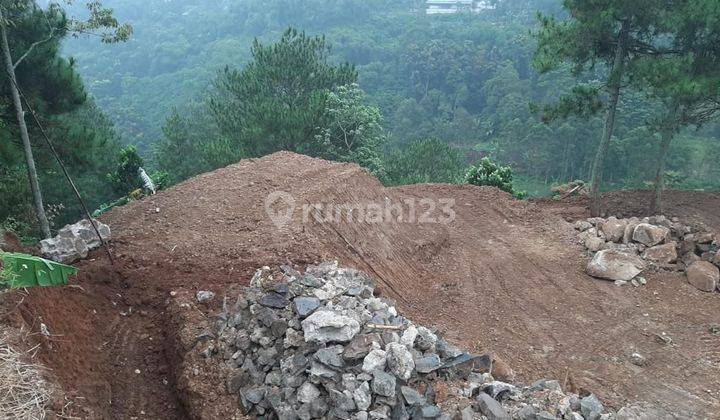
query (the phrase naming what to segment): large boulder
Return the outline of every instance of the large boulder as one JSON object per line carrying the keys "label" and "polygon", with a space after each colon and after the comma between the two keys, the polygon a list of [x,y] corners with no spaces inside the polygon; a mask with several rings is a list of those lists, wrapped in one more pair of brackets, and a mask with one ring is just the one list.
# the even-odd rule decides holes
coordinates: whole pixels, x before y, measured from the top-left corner
{"label": "large boulder", "polygon": [[667,227],[653,225],[648,223],[640,223],[635,228],[633,234],[633,240],[649,247],[651,247],[661,243],[670,236],[670,231]]}
{"label": "large boulder", "polygon": [[625,228],[628,224],[627,220],[620,220],[615,217],[610,217],[600,224],[600,229],[605,235],[607,241],[614,242],[620,242],[623,238]]}
{"label": "large boulder", "polygon": [[61,237],[57,237],[43,240],[40,242],[41,252],[45,258],[64,264],[71,264],[79,260],[87,257],[89,250],[87,244],[82,238],[76,237]]}
{"label": "large boulder", "polygon": [[587,235],[585,239],[584,244],[587,249],[592,252],[596,252],[600,250],[605,246],[606,242],[602,238],[592,235]]}
{"label": "large boulder", "polygon": [[627,219],[627,223],[624,230],[623,239],[623,244],[628,244],[632,242],[634,231],[637,226],[640,222],[638,218],[634,217],[633,218]]}
{"label": "large boulder", "polygon": [[666,264],[670,264],[676,262],[678,258],[677,247],[677,243],[673,241],[669,243],[655,246],[647,249],[646,250],[643,255],[643,258],[657,263]]}
{"label": "large boulder", "polygon": [[[72,225],[67,225],[58,231],[58,237],[74,238],[81,238],[87,243],[87,247],[92,250],[100,247],[102,243],[91,223],[88,219],[84,219]],[[109,226],[95,219],[94,221],[100,234],[105,241],[109,241],[111,234]]]}
{"label": "large boulder", "polygon": [[[77,223],[72,225],[67,225],[60,230],[55,238],[46,239],[40,242],[41,252],[45,258],[65,264],[70,264],[87,257],[89,250],[101,247],[102,243],[91,223],[88,219],[84,219]],[[94,221],[103,239],[110,240],[110,228],[106,225],[96,220]]]}
{"label": "large boulder", "polygon": [[358,321],[333,310],[318,310],[301,322],[304,333],[305,342],[325,343],[330,342],[350,342],[360,330],[360,326]]}
{"label": "large boulder", "polygon": [[701,291],[712,292],[716,289],[720,280],[720,269],[711,263],[706,261],[697,261],[691,264],[686,271],[688,282]]}
{"label": "large boulder", "polygon": [[635,255],[612,249],[598,251],[587,266],[586,272],[591,276],[615,281],[619,280],[628,281],[632,279],[643,271],[646,265],[643,260]]}

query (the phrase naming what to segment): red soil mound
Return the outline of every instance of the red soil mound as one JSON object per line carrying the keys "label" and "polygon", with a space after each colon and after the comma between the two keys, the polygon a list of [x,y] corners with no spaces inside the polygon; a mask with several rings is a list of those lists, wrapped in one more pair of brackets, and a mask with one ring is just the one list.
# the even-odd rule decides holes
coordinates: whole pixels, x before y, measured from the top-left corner
{"label": "red soil mound", "polygon": [[[258,266],[289,263],[299,265],[330,258],[374,275],[387,296],[397,299],[399,308],[418,324],[433,325],[459,344],[499,355],[511,365],[522,381],[554,376],[570,386],[594,391],[616,408],[627,401],[646,400],[688,417],[711,416],[720,412],[720,338],[709,334],[709,324],[720,324],[720,296],[696,291],[676,273],[649,274],[646,288],[622,288],[584,275],[586,259],[571,227],[560,215],[582,214],[583,203],[522,203],[495,189],[452,185],[419,185],[388,189],[356,165],[333,163],[289,153],[279,153],[256,160],[248,160],[195,178],[162,193],[114,210],[103,219],[114,231],[113,249],[119,263],[112,269],[98,252],[95,260],[81,264],[80,288],[33,290],[21,305],[26,323],[36,324],[39,315],[58,338],[43,341],[43,356],[64,388],[86,398],[75,403],[93,412],[89,416],[121,418],[176,418],[185,415],[175,390],[172,366],[176,358],[172,320],[166,311],[170,291],[212,290],[221,294],[229,287],[247,283]],[[266,214],[266,197],[277,190],[292,194],[296,205],[292,221],[278,229]],[[347,210],[338,222],[320,223],[303,204],[347,204],[365,211],[363,219],[347,221]],[[404,219],[377,223],[377,208],[402,204]],[[434,224],[425,217],[442,218],[444,199],[453,200],[454,221]],[[648,366],[638,368],[629,361],[634,351],[648,358]],[[197,309],[203,316],[221,304],[217,298],[210,308],[200,305]],[[654,335],[664,333],[673,338],[672,344],[661,344]],[[281,201],[272,209],[284,210]]]}

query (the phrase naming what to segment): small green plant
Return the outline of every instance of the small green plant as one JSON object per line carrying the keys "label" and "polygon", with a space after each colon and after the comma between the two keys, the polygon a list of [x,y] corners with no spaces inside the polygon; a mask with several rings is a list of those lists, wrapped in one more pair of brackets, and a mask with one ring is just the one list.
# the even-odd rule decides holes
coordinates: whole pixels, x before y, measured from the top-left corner
{"label": "small green plant", "polygon": [[139,169],[143,166],[144,162],[140,156],[136,147],[131,145],[122,149],[119,156],[117,169],[114,172],[107,175],[108,180],[112,183],[116,192],[120,194],[125,194],[143,186],[141,180],[138,175]]}
{"label": "small green plant", "polygon": [[149,176],[155,185],[157,191],[165,190],[170,184],[170,176],[168,172],[162,171],[156,171]]}
{"label": "small green plant", "polygon": [[15,234],[20,240],[21,244],[32,244],[37,243],[39,239],[36,236],[36,230],[32,225],[25,221],[16,219],[12,217],[7,217],[6,219],[0,222],[0,235],[4,235],[5,232],[9,232]]}
{"label": "small green plant", "polygon": [[685,182],[687,177],[683,174],[681,172],[669,170],[664,173],[665,180],[665,186],[668,188],[677,188],[681,186]]}
{"label": "small green plant", "polygon": [[470,167],[465,176],[465,182],[472,185],[481,186],[490,186],[495,187],[511,194],[517,198],[522,199],[527,197],[526,191],[515,191],[513,184],[513,170],[508,166],[500,166],[495,163],[488,157],[483,157],[477,164]]}

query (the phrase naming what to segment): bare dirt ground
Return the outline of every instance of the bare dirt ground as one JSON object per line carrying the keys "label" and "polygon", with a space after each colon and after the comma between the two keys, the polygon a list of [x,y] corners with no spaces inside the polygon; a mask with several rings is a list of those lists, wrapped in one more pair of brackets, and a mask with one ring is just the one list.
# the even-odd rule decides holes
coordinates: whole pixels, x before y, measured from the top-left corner
{"label": "bare dirt ground", "polygon": [[[720,337],[710,334],[710,325],[720,323],[720,295],[699,292],[687,284],[681,274],[668,272],[648,273],[648,285],[641,288],[622,287],[584,275],[587,258],[567,220],[586,217],[587,205],[583,200],[520,202],[495,189],[452,185],[419,185],[388,189],[356,165],[332,163],[289,153],[279,153],[257,160],[250,160],[195,178],[162,193],[112,211],[103,218],[114,231],[113,251],[119,262],[112,268],[100,253],[79,265],[81,273],[73,287],[31,290],[28,296],[18,295],[14,322],[35,328],[43,321],[54,335],[36,338],[42,345],[39,355],[68,394],[76,416],[95,418],[183,418],[203,411],[191,406],[195,400],[183,392],[178,345],[184,340],[171,307],[171,292],[193,296],[196,290],[211,290],[220,294],[248,283],[256,267],[289,263],[300,266],[328,258],[364,270],[377,279],[385,296],[396,299],[400,309],[415,322],[436,327],[454,342],[479,351],[495,353],[507,361],[523,382],[551,376],[567,386],[594,392],[615,408],[636,400],[661,405],[683,418],[720,418]],[[275,190],[293,194],[296,204],[365,203],[404,205],[405,220],[380,223],[349,221],[322,223],[311,217],[303,223],[303,210],[297,207],[290,223],[278,229],[265,214],[265,198]],[[720,229],[720,197],[710,194],[669,192],[666,215],[696,218]],[[454,199],[455,220],[447,224],[408,222],[412,199],[419,218],[430,205],[422,200]],[[624,192],[609,195],[610,211],[638,214],[646,201],[642,194]],[[192,309],[200,319],[209,320],[222,301],[216,298],[209,306],[194,303]],[[646,367],[633,366],[628,357],[637,351],[649,359]],[[673,338],[669,345],[656,339],[662,332]],[[440,205],[428,216],[443,217]],[[228,403],[220,394],[215,403]]]}

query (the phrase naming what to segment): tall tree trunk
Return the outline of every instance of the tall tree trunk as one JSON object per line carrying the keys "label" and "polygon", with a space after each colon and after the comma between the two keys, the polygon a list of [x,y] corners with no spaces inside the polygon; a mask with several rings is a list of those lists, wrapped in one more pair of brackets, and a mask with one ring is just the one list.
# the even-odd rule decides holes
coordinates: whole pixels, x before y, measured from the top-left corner
{"label": "tall tree trunk", "polygon": [[44,207],[36,167],[26,123],[20,95],[16,85],[17,81],[12,59],[9,48],[6,28],[2,8],[0,8],[0,42],[2,45],[2,51],[10,84],[10,88],[16,113],[27,166],[29,180],[34,201],[36,213],[40,228],[42,233],[45,238],[51,237],[49,224]]}
{"label": "tall tree trunk", "polygon": [[613,65],[608,85],[610,96],[603,132],[592,166],[591,179],[591,216],[599,216],[601,212],[600,185],[602,181],[604,161],[608,150],[610,141],[614,130],[617,107],[619,101],[626,60],[628,34],[630,29],[630,25],[628,21],[624,21],[619,32]]}
{"label": "tall tree trunk", "polygon": [[670,145],[677,131],[677,123],[679,107],[675,102],[670,107],[661,128],[661,138],[660,153],[658,159],[658,164],[655,179],[655,189],[650,207],[650,214],[658,214],[662,212],[662,192],[665,185],[664,178],[667,157],[669,153]]}

